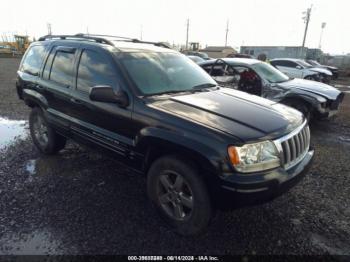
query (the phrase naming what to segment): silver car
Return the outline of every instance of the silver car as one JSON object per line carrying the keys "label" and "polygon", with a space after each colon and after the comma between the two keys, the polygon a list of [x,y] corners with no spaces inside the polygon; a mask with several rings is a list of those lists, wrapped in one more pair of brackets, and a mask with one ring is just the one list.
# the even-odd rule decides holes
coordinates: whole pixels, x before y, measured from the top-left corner
{"label": "silver car", "polygon": [[274,59],[270,60],[271,65],[272,65],[282,72],[289,76],[289,77],[306,79],[311,80],[318,81],[326,83],[329,83],[332,77],[332,73],[330,70],[323,68],[315,67],[312,65],[301,59],[285,58]]}
{"label": "silver car", "polygon": [[240,90],[248,93],[266,98],[270,100],[288,105],[302,112],[309,121],[312,118],[327,118],[336,114],[340,104],[343,100],[344,94],[332,86],[319,82],[295,78],[291,78],[267,63],[255,59],[235,58],[224,58],[206,61],[199,64],[205,71],[211,75],[216,82],[220,85]]}

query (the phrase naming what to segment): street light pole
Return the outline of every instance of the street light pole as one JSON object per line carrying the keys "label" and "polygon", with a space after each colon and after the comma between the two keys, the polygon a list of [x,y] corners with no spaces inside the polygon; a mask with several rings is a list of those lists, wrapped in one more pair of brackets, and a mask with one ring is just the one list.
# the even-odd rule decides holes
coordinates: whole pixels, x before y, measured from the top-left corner
{"label": "street light pole", "polygon": [[48,35],[52,35],[51,23],[47,23]]}
{"label": "street light pole", "polygon": [[321,25],[321,31],[319,43],[319,49],[321,49],[322,38],[324,29],[326,25],[326,24],[324,21]]}
{"label": "street light pole", "polygon": [[227,40],[229,28],[229,20],[227,20],[226,34],[225,37],[225,48],[227,45]]}
{"label": "street light pole", "polygon": [[187,24],[186,39],[186,50],[188,50],[188,44],[189,30],[189,19],[187,19]]}

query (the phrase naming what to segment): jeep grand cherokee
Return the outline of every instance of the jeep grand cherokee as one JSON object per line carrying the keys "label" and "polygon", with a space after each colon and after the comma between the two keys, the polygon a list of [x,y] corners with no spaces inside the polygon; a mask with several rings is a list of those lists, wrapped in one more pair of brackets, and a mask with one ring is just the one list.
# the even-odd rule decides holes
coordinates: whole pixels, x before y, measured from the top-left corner
{"label": "jeep grand cherokee", "polygon": [[207,227],[215,207],[240,206],[268,200],[284,192],[298,181],[310,165],[314,152],[310,147],[310,135],[309,128],[302,114],[290,107],[242,92],[218,86],[206,72],[185,56],[160,44],[124,38],[80,35],[46,36],[31,44],[20,65],[16,84],[19,97],[32,109],[29,119],[30,130],[33,142],[43,154],[53,154],[63,149],[68,138],[111,152],[114,158],[147,175],[147,186],[149,198],[161,215],[176,232],[186,235],[197,234]]}

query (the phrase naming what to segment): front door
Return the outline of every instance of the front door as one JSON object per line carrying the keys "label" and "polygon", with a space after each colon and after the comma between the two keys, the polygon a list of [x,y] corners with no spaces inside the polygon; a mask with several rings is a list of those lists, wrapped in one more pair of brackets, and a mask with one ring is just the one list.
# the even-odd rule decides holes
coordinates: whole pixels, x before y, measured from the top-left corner
{"label": "front door", "polygon": [[[118,153],[122,156],[126,156],[133,147],[133,135],[130,131],[132,126],[131,111],[132,113],[132,100],[127,108],[123,108],[115,103],[96,102],[89,99],[89,92],[91,87],[102,86],[110,86],[113,88],[119,87],[123,88],[120,79],[118,79],[118,70],[114,63],[113,59],[106,53],[96,48],[88,48],[80,50],[79,57],[79,61],[77,64],[77,70],[76,87],[72,93],[71,101],[73,109],[71,113],[73,118],[72,129],[75,135],[83,137],[106,148]],[[132,97],[129,94],[129,99]]]}

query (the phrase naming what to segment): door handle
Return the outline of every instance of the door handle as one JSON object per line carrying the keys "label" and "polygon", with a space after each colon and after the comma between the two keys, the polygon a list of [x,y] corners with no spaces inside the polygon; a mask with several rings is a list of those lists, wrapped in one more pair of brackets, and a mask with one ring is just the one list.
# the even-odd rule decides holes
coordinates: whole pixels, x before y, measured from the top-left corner
{"label": "door handle", "polygon": [[82,104],[83,102],[81,100],[73,98],[71,98],[70,101],[76,104]]}

